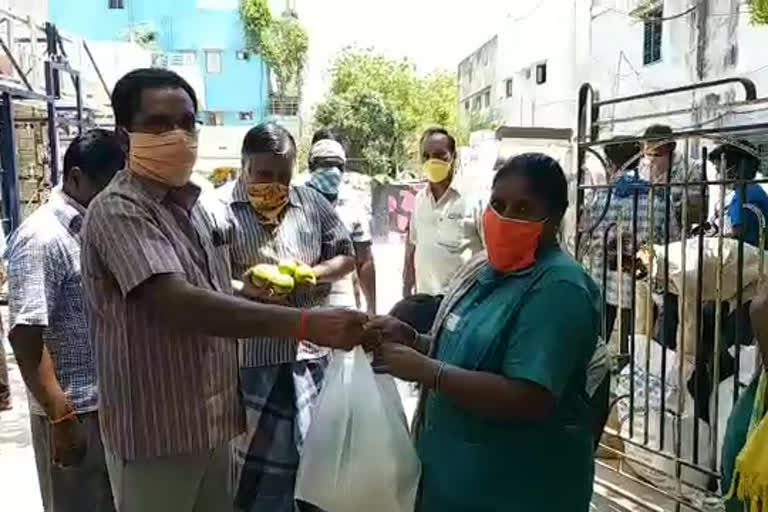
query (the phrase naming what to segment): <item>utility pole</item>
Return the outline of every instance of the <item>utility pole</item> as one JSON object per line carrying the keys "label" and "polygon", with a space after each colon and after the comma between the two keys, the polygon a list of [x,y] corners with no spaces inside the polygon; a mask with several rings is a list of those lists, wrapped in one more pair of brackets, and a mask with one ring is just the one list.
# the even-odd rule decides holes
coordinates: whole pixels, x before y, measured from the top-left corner
{"label": "utility pole", "polygon": [[694,11],[696,16],[697,41],[696,60],[696,76],[699,81],[705,80],[707,59],[706,53],[707,47],[707,23],[709,15],[709,0],[699,0],[698,8]]}

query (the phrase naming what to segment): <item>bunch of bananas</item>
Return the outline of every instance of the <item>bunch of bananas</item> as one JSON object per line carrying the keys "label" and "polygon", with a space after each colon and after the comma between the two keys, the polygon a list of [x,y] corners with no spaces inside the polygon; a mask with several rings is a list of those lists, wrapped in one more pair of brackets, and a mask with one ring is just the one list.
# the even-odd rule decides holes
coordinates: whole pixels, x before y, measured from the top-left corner
{"label": "bunch of bananas", "polygon": [[294,260],[281,261],[279,265],[263,264],[258,264],[248,270],[247,274],[253,285],[259,288],[270,288],[275,295],[286,295],[291,293],[294,289],[296,285],[302,285],[313,286],[317,284],[317,279],[312,268],[308,265]]}

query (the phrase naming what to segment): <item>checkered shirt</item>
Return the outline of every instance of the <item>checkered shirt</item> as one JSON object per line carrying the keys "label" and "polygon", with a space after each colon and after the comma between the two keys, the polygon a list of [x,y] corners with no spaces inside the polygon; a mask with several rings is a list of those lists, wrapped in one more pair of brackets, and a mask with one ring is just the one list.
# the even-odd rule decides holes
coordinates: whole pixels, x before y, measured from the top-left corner
{"label": "checkered shirt", "polygon": [[[5,255],[8,265],[8,292],[10,328],[21,325],[42,327],[43,342],[51,353],[58,381],[78,414],[96,410],[98,401],[95,363],[89,339],[80,269],[80,230],[85,209],[58,188],[52,194],[49,202],[37,209],[11,236]],[[45,415],[43,410],[30,394],[30,410],[33,414]]]}
{"label": "checkered shirt", "polygon": [[[631,237],[633,226],[633,208],[634,194],[630,194],[625,197],[620,197],[610,189],[598,189],[595,194],[594,200],[588,209],[588,224],[591,228],[599,220],[610,194],[610,204],[604,217],[593,231],[589,256],[586,262],[594,279],[605,292],[605,299],[608,304],[625,308],[631,308],[632,290],[632,278],[628,272],[622,272],[621,297],[619,297],[617,271],[608,269],[605,284],[603,280],[603,264],[605,251],[604,242],[606,229],[610,229],[608,240],[617,236],[619,218],[621,218],[621,231],[625,237]],[[638,195],[637,210],[637,247],[640,248],[651,240],[650,227],[650,216],[651,206],[648,191],[640,191]],[[656,188],[654,192],[653,205],[654,226],[652,239],[654,244],[663,244],[665,240],[665,202],[663,190]],[[669,225],[669,241],[679,240],[680,230],[676,217],[672,213]],[[632,177],[634,170],[628,170],[621,174]]]}

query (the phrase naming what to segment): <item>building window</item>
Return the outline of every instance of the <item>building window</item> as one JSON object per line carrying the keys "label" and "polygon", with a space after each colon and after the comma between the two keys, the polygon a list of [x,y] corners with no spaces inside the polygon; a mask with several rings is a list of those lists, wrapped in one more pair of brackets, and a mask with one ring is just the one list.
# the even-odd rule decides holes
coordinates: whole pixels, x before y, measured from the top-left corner
{"label": "building window", "polygon": [[511,79],[507,79],[506,82],[506,97],[508,98],[513,96],[513,80]]}
{"label": "building window", "polygon": [[663,22],[661,21],[663,16],[663,9],[660,7],[650,13],[644,24],[643,53],[643,59],[644,65],[652,64],[661,60],[662,32]]}
{"label": "building window", "polygon": [[547,63],[536,64],[536,84],[540,85],[546,83],[547,79]]}
{"label": "building window", "polygon": [[253,112],[249,111],[242,111],[240,112],[239,113],[239,120],[242,121],[253,121]]}
{"label": "building window", "polygon": [[219,50],[205,50],[206,64],[206,72],[210,74],[217,74],[222,72],[222,52]]}
{"label": "building window", "polygon": [[470,110],[470,101],[468,100],[467,99],[464,103],[464,108],[466,112],[469,112]]}
{"label": "building window", "polygon": [[480,110],[482,105],[481,103],[482,99],[480,95],[478,95],[474,97],[473,102],[473,111],[478,111]]}
{"label": "building window", "polygon": [[124,9],[124,0],[108,0],[108,8],[111,9]]}
{"label": "building window", "polygon": [[491,95],[490,90],[486,90],[483,96],[484,104],[485,109],[490,107],[490,97]]}

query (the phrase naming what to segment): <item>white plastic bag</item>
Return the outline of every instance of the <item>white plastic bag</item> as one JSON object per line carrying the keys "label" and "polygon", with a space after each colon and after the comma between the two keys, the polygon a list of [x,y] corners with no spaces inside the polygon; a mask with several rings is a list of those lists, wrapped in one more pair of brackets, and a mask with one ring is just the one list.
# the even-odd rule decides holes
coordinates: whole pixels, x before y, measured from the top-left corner
{"label": "white plastic bag", "polygon": [[413,512],[421,470],[419,461],[408,432],[402,404],[392,376],[375,376],[363,348],[358,347],[349,353],[335,352],[327,371],[325,380],[304,446],[296,483],[296,499],[305,501],[330,512]]}

